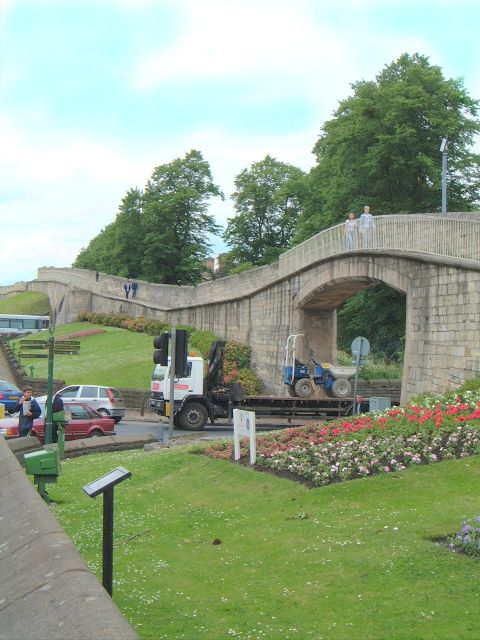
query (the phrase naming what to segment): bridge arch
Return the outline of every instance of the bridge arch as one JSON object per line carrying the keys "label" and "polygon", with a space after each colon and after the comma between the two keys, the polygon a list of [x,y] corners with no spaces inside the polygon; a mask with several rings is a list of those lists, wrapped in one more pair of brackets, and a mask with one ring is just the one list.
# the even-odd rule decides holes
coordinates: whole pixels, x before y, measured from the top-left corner
{"label": "bridge arch", "polygon": [[[286,335],[304,332],[323,336],[315,355],[324,360],[335,360],[336,338],[336,309],[341,302],[357,291],[380,282],[405,292],[407,304],[406,342],[402,395],[402,402],[417,393],[428,391],[441,392],[477,375],[480,368],[480,213],[377,216],[371,246],[361,249],[361,238],[357,238],[356,251],[346,252],[343,224],[326,230],[281,255],[277,263],[189,288],[140,282],[138,300],[124,300],[122,287],[123,279],[103,274],[100,282],[95,282],[95,273],[77,269],[39,268],[36,281],[17,285],[48,293],[53,305],[59,312],[59,322],[69,322],[81,311],[93,311],[141,315],[191,325],[211,331],[226,339],[236,339],[251,345],[254,366],[266,384],[266,392],[279,394],[284,391],[281,374]],[[18,286],[0,288],[0,296],[15,292]]]}

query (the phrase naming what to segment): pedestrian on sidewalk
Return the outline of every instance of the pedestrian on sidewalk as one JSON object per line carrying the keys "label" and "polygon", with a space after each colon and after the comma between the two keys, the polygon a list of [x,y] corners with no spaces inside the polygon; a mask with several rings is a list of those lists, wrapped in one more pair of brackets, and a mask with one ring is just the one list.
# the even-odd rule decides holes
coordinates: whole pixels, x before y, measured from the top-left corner
{"label": "pedestrian on sidewalk", "polygon": [[26,386],[23,390],[23,394],[12,411],[15,413],[19,412],[19,421],[18,425],[19,437],[24,437],[29,435],[33,427],[33,420],[41,416],[41,409],[37,402],[33,397],[33,390],[30,386]]}

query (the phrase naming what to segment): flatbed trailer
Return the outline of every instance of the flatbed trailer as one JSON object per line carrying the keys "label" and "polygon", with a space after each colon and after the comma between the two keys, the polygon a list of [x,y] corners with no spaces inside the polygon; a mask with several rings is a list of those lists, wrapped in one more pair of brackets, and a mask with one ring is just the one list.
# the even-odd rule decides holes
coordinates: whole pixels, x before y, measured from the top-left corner
{"label": "flatbed trailer", "polygon": [[[319,398],[311,398],[287,396],[245,396],[238,382],[225,385],[223,373],[224,350],[225,342],[217,341],[212,346],[206,374],[204,374],[204,360],[197,356],[189,356],[187,362],[188,375],[176,379],[174,383],[173,412],[173,423],[186,430],[197,431],[204,429],[209,419],[212,424],[218,419],[231,418],[235,408],[255,411],[258,415],[271,416],[301,417],[308,416],[331,418],[337,418],[352,413],[354,399],[333,397]],[[170,362],[166,368],[162,384],[163,388],[161,395],[152,399],[157,414],[170,416]]]}
{"label": "flatbed trailer", "polygon": [[235,403],[234,407],[255,411],[258,415],[308,416],[306,415],[315,416],[337,417],[349,415],[353,407],[353,398],[306,398],[274,396],[246,396],[240,401]]}

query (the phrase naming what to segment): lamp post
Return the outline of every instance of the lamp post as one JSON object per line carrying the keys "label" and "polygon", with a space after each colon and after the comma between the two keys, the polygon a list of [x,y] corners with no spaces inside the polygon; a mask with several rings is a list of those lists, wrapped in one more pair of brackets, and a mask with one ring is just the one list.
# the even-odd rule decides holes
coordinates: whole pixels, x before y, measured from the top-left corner
{"label": "lamp post", "polygon": [[442,213],[447,213],[447,196],[446,192],[447,170],[447,158],[448,140],[445,136],[442,140],[440,147],[440,151],[442,154],[442,196],[441,209]]}
{"label": "lamp post", "polygon": [[46,417],[45,442],[48,445],[52,443],[53,420],[52,411],[52,400],[53,380],[54,358],[55,336],[54,338],[55,323],[50,323],[49,328],[50,336],[48,342],[48,363],[47,386]]}

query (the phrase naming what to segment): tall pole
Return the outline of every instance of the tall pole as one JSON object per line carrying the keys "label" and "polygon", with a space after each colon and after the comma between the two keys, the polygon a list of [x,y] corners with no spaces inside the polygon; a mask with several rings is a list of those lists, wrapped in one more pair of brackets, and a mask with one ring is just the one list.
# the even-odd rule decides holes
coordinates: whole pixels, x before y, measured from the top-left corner
{"label": "tall pole", "polygon": [[103,494],[103,543],[102,584],[111,597],[112,596],[113,584],[113,525],[114,491],[113,486],[107,489]]}
{"label": "tall pole", "polygon": [[54,346],[55,342],[54,333],[55,326],[51,323],[49,327],[50,336],[48,342],[48,364],[47,387],[46,418],[45,441],[47,445],[52,443],[53,420],[52,411],[52,399],[53,381],[54,359]]}
{"label": "tall pole", "polygon": [[170,439],[173,435],[174,415],[174,400],[175,378],[176,360],[175,356],[176,352],[176,324],[174,323],[171,330],[171,345],[170,368],[170,389],[169,393],[170,401],[169,428],[168,433]]}
{"label": "tall pole", "polygon": [[356,358],[355,367],[356,367],[354,383],[354,392],[353,396],[354,401],[353,410],[353,415],[356,415],[358,413],[357,408],[357,394],[359,374],[360,359],[362,352],[363,338],[360,338],[360,343],[356,354]]}
{"label": "tall pole", "polygon": [[447,154],[448,142],[447,138],[443,138],[442,143],[440,149],[442,153],[442,196],[441,209],[442,213],[447,213]]}

